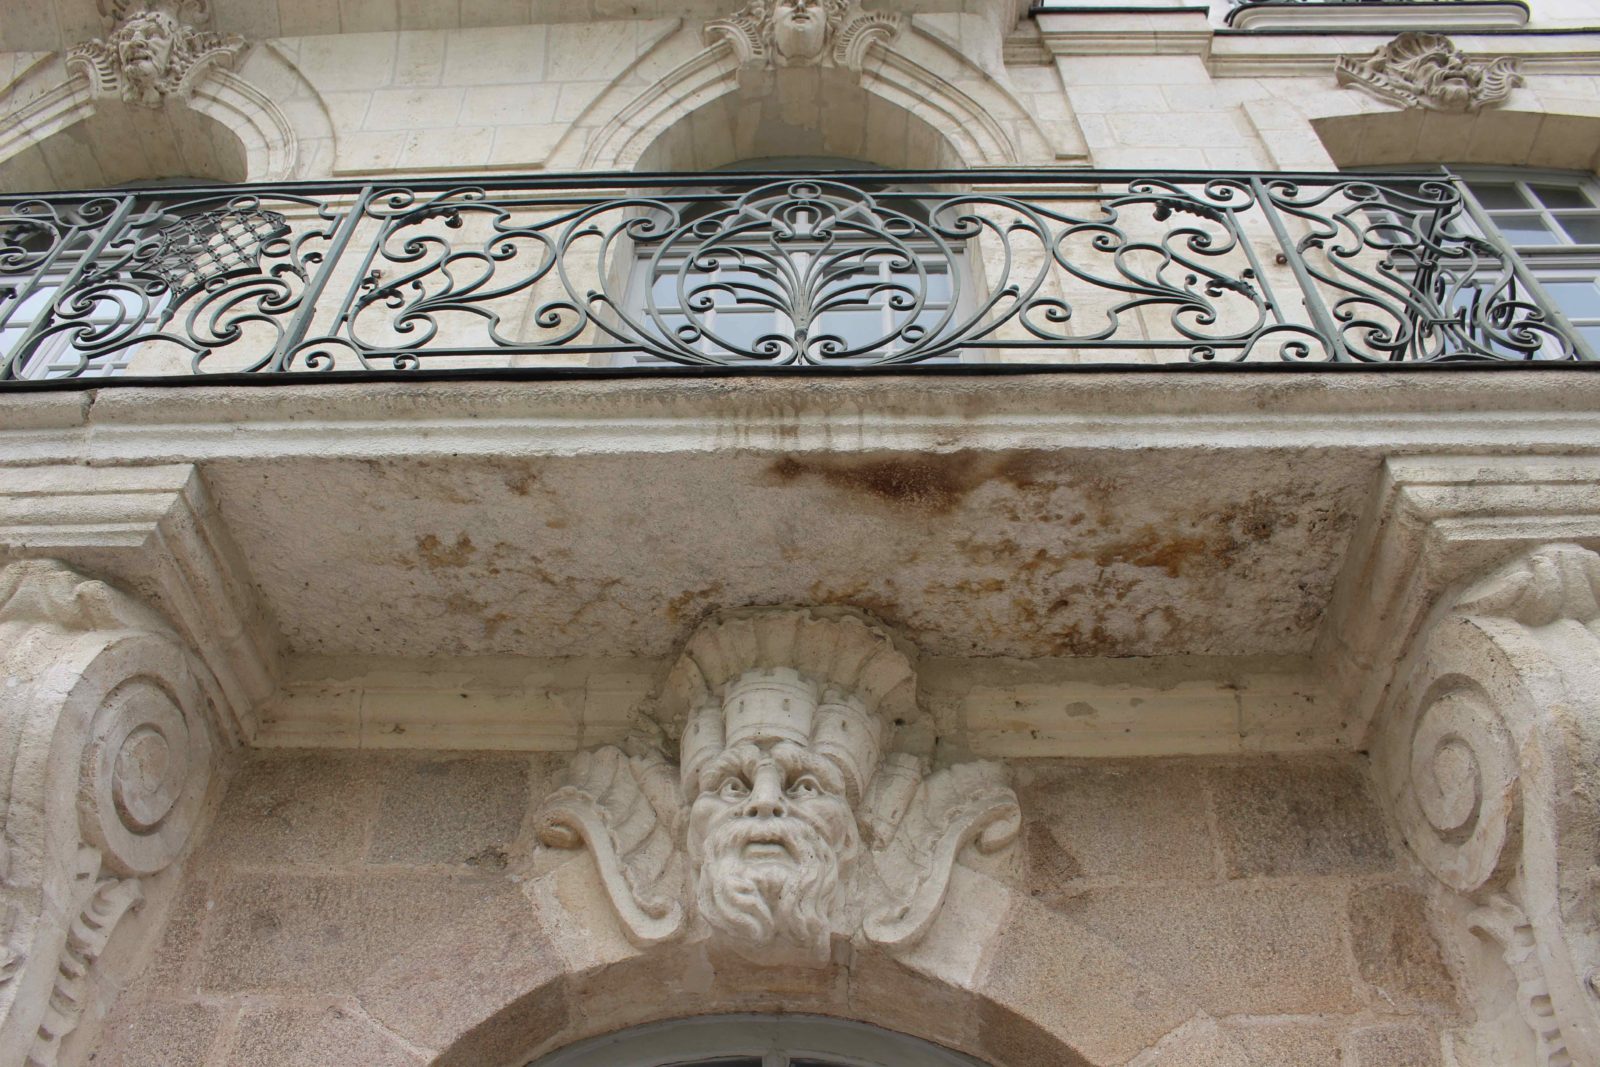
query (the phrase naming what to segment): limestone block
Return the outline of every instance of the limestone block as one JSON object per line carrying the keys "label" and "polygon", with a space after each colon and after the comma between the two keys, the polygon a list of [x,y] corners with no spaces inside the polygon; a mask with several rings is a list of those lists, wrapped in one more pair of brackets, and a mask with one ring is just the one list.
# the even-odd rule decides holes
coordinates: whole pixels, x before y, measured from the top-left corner
{"label": "limestone block", "polygon": [[1413,1025],[1389,1025],[1360,1028],[1352,1032],[1347,1039],[1350,1067],[1443,1067],[1438,1038],[1428,1030]]}
{"label": "limestone block", "polygon": [[1127,953],[1140,964],[1191,993],[1198,1007],[1215,1015],[1242,1013],[1336,1013],[1353,1011],[1359,1004],[1345,946],[1349,929],[1342,886],[1300,882],[1170,884],[1093,889],[1077,896],[1061,911]]}
{"label": "limestone block", "polygon": [[334,1062],[371,1067],[421,1067],[425,1059],[365,1019],[357,1009],[341,1005],[317,1006],[283,1006],[259,1005],[247,1009],[237,1023],[236,1034],[227,1054],[227,1067],[324,1067]]}
{"label": "limestone block", "polygon": [[1424,901],[1419,894],[1398,886],[1380,885],[1355,888],[1350,905],[1350,930],[1358,970],[1385,1010],[1397,1012],[1448,1010],[1455,1006],[1455,987],[1430,926]]}
{"label": "limestone block", "polygon": [[438,1050],[450,1048],[456,1064],[498,1063],[539,1044],[545,1036],[561,1032],[568,1025],[563,969],[528,898],[507,882],[481,883],[457,913],[436,924],[413,926],[411,938],[350,988],[373,1019],[417,1046]]}
{"label": "limestone block", "polygon": [[200,989],[212,995],[259,992],[316,994],[351,990],[439,927],[482,907],[492,880],[411,874],[337,874],[240,874],[218,883],[213,913],[207,924],[200,960]]}
{"label": "limestone block", "polygon": [[218,1040],[227,1011],[217,1006],[182,1000],[130,1000],[119,1004],[102,1027],[99,1045],[101,1050],[92,1060],[96,1067],[195,1067],[207,1062],[210,1051]]}
{"label": "limestone block", "polygon": [[372,761],[344,754],[288,751],[260,753],[245,763],[231,783],[199,861],[209,865],[278,866],[348,864],[358,860],[366,845],[366,834],[377,805],[377,787]]}
{"label": "limestone block", "polygon": [[369,861],[376,864],[467,864],[488,871],[503,869],[527,806],[529,767],[526,759],[514,757],[466,757],[441,759],[387,761],[378,796],[377,817],[372,828]]}
{"label": "limestone block", "polygon": [[1207,880],[1215,875],[1216,854],[1206,815],[1207,798],[1202,775],[1182,764],[1115,762],[1076,765],[1025,761],[1018,768],[1018,799],[1027,815],[1024,832],[1027,863],[1026,890],[1043,904],[1061,903],[1079,890],[1071,884],[1077,880],[1112,877],[1133,880]]}
{"label": "limestone block", "polygon": [[[1190,975],[1162,964],[1154,967],[1141,963],[1103,937],[1077,923],[1065,921],[1035,904],[1021,903],[994,948],[979,986],[990,1000],[1077,1049],[1088,1063],[1122,1063],[1155,1043],[1160,1037],[1181,1025],[1193,1014],[1192,1006],[1174,996],[1167,984],[1175,977],[1181,986]],[[1004,1049],[1018,1044],[1024,1050],[1045,1045],[1025,1029],[1013,1039],[993,1034],[999,1020],[992,1015],[984,1020],[985,1044]],[[1021,1061],[1050,1062],[1032,1057],[1044,1054],[1042,1048]]]}
{"label": "limestone block", "polygon": [[1384,817],[1368,780],[1356,761],[1329,763],[1312,760],[1265,760],[1258,763],[1215,769],[1207,774],[1216,799],[1217,823],[1229,878],[1298,875],[1360,874],[1390,869],[1393,862]]}

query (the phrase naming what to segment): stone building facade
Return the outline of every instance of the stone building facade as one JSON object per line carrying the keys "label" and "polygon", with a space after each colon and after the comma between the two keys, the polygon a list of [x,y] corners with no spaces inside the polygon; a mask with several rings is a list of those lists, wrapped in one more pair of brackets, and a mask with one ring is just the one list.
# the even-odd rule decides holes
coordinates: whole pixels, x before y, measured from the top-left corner
{"label": "stone building facade", "polygon": [[[830,1064],[896,1032],[993,1067],[1600,1067],[1600,376],[1600,19],[1586,0],[1052,4],[958,0],[16,0],[0,12],[0,1067],[490,1067],[608,1062],[583,1043],[655,1025],[618,1066],[654,1064],[691,1018],[739,1017],[692,1061],[747,1064],[805,1051]],[[772,1019],[864,1023],[837,1047],[738,1044]]]}

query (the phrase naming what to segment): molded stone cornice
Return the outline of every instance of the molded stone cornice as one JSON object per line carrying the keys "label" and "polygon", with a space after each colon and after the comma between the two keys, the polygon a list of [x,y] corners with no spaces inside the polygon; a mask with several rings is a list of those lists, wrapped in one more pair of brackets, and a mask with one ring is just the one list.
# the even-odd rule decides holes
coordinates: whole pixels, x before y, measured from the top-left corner
{"label": "molded stone cornice", "polygon": [[1348,550],[1315,653],[1336,697],[1350,702],[1352,742],[1361,744],[1393,684],[1403,656],[1449,589],[1519,549],[1548,542],[1571,541],[1600,544],[1600,456],[1578,455],[1565,457],[1451,456],[1392,458],[1386,462],[1380,484]]}
{"label": "molded stone cornice", "polygon": [[[388,31],[425,28],[402,22],[396,5],[364,5],[352,16],[339,11],[339,5],[304,4],[294,0],[253,0],[249,3],[219,5],[212,20],[218,32],[243,34],[254,39]],[[30,4],[29,18],[6,24],[5,49],[54,51],[66,49],[111,27],[97,9],[97,0],[43,0]],[[590,0],[536,0],[520,5],[499,5],[463,17],[454,4],[429,5],[427,29],[468,29],[536,23],[583,22],[629,18],[615,5],[596,4]],[[999,9],[999,17],[1015,22],[1026,16],[1029,0],[908,0],[880,0],[874,8],[902,13]],[[713,18],[726,15],[737,5],[733,0],[680,0],[669,13],[688,18]],[[635,19],[659,17],[653,5],[636,5]]]}
{"label": "molded stone cornice", "polygon": [[48,556],[114,578],[143,595],[175,625],[217,679],[225,706],[223,740],[231,744],[245,743],[255,732],[255,708],[273,692],[278,659],[275,629],[255,595],[243,561],[227,533],[196,470],[188,465],[117,468],[62,466],[0,468],[0,559]]}

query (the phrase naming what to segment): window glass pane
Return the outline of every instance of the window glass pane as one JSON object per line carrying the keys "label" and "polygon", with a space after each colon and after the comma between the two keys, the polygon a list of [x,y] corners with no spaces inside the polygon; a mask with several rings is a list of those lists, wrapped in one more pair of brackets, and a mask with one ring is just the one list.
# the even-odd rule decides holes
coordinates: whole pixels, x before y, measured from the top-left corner
{"label": "window glass pane", "polygon": [[1517,245],[1549,245],[1561,243],[1559,238],[1549,230],[1538,215],[1496,215],[1494,221],[1500,230],[1508,240]]}
{"label": "window glass pane", "polygon": [[1517,187],[1511,184],[1497,184],[1473,182],[1468,186],[1486,210],[1525,209],[1531,206]]}
{"label": "window glass pane", "polygon": [[1573,319],[1600,319],[1600,288],[1594,279],[1582,280],[1557,280],[1541,279],[1545,288],[1564,314]]}
{"label": "window glass pane", "polygon": [[1600,325],[1579,327],[1577,331],[1596,354],[1600,356]]}
{"label": "window glass pane", "polygon": [[1533,189],[1536,196],[1545,205],[1552,208],[1590,208],[1595,206],[1580,185],[1534,185]]}
{"label": "window glass pane", "polygon": [[1574,242],[1582,244],[1600,244],[1600,214],[1575,214],[1559,216],[1560,224]]}

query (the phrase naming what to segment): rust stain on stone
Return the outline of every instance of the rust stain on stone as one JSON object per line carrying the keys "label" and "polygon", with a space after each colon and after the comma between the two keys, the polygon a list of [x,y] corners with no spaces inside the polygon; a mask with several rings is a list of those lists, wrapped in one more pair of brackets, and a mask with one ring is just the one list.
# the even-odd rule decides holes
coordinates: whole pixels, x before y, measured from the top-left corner
{"label": "rust stain on stone", "polygon": [[716,581],[703,588],[685,590],[668,599],[665,608],[665,613],[669,620],[676,622],[686,619],[696,620],[714,605],[723,592],[724,586],[722,582]]}
{"label": "rust stain on stone", "polygon": [[459,534],[453,545],[445,545],[435,534],[426,534],[417,538],[417,548],[425,565],[431,570],[458,568],[467,566],[477,550],[470,537],[464,532]]}
{"label": "rust stain on stone", "polygon": [[866,458],[832,455],[809,457],[785,456],[771,463],[767,471],[778,485],[787,485],[812,476],[833,488],[871,498],[893,507],[933,515],[947,514],[958,508],[973,491],[991,480],[1003,480],[1019,490],[1053,489],[1055,485],[1046,478],[1047,463],[1042,454],[1029,451],[995,454],[960,451],[947,453],[886,455]]}

